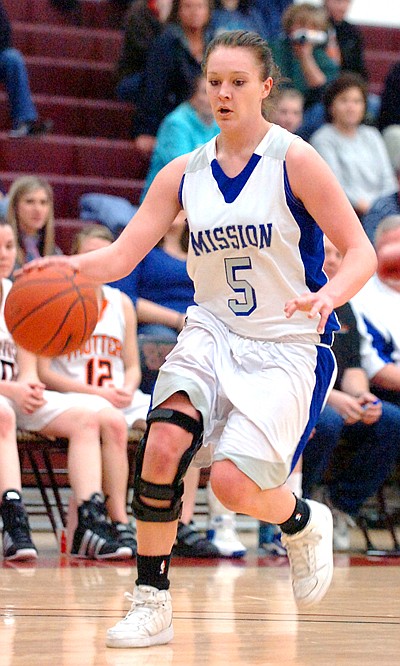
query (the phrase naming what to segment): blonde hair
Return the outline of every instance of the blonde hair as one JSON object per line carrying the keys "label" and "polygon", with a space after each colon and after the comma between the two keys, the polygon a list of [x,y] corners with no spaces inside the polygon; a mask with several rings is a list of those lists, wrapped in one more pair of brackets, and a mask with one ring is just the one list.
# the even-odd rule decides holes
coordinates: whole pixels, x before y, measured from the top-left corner
{"label": "blonde hair", "polygon": [[327,14],[324,8],[306,2],[294,5],[293,4],[288,7],[283,14],[281,23],[284,32],[288,35],[292,32],[293,25],[297,24],[305,28],[312,28],[316,30],[327,30],[328,21]]}
{"label": "blonde hair", "polygon": [[82,244],[86,239],[91,238],[96,238],[112,242],[114,241],[114,237],[112,233],[109,228],[104,225],[100,224],[88,224],[83,227],[74,237],[71,246],[71,253],[74,254],[79,253]]}
{"label": "blonde hair", "polygon": [[9,202],[6,218],[6,220],[13,229],[17,244],[17,263],[22,266],[25,262],[25,252],[22,242],[22,237],[17,214],[17,207],[22,197],[31,192],[41,189],[45,190],[49,203],[49,211],[47,219],[43,228],[39,232],[39,244],[38,248],[41,256],[46,256],[54,254],[55,248],[54,215],[54,197],[52,188],[48,181],[40,177],[34,176],[24,176],[15,180],[11,186],[8,194]]}

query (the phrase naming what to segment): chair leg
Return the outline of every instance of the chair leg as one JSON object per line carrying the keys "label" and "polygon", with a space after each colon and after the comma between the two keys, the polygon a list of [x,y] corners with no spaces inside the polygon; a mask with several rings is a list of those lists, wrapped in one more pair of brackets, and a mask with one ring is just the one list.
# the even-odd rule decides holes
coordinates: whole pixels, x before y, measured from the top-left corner
{"label": "chair leg", "polygon": [[55,499],[61,522],[64,529],[67,525],[67,518],[60,494],[57,482],[55,476],[51,460],[51,456],[48,450],[43,449],[43,456],[47,472]]}
{"label": "chair leg", "polygon": [[380,510],[384,518],[386,526],[392,538],[393,542],[393,549],[396,551],[400,551],[400,544],[397,537],[393,520],[391,515],[388,509],[384,489],[383,485],[377,493],[377,497]]}
{"label": "chair leg", "polygon": [[27,447],[26,452],[28,457],[39,489],[46,509],[47,515],[49,519],[54,533],[57,539],[57,525],[52,507],[48,497],[47,491],[43,483],[38,465],[33,451],[28,448]]}

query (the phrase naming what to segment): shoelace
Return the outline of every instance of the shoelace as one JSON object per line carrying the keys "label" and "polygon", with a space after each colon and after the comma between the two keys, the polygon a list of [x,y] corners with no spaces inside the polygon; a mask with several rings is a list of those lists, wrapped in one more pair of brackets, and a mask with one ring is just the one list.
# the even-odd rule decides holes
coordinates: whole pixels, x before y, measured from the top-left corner
{"label": "shoelace", "polygon": [[321,540],[321,535],[310,533],[307,537],[307,541],[301,544],[288,542],[284,544],[292,567],[294,577],[300,579],[308,577],[316,568],[314,546]]}
{"label": "shoelace", "polygon": [[128,599],[131,603],[131,607],[124,619],[123,618],[122,622],[129,621],[130,616],[136,611],[136,618],[145,620],[150,618],[153,611],[157,609],[161,605],[156,600],[153,595],[145,598],[136,597],[129,592],[125,592],[124,597]]}

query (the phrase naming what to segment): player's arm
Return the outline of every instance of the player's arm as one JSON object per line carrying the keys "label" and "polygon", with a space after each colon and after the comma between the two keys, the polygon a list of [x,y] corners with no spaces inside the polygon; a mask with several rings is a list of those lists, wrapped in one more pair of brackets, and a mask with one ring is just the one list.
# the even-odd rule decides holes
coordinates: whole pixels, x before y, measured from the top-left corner
{"label": "player's arm", "polygon": [[284,306],[287,316],[291,316],[296,309],[310,312],[308,317],[321,316],[319,332],[323,331],[326,321],[332,309],[347,302],[366,282],[373,274],[377,266],[376,254],[363,229],[350,203],[329,167],[311,146],[300,140],[295,140],[288,150],[286,162],[288,177],[293,193],[302,203],[329,239],[337,248],[343,256],[341,265],[335,276],[315,294],[300,295]]}
{"label": "player's arm", "polygon": [[161,324],[177,331],[180,332],[184,325],[186,315],[175,310],[158,304],[146,299],[138,298],[136,304],[137,317],[140,323],[148,323]]}
{"label": "player's arm", "polygon": [[133,393],[139,387],[141,380],[141,371],[140,360],[137,336],[137,323],[136,314],[131,300],[126,294],[122,294],[123,309],[125,320],[125,338],[122,352],[122,356],[124,364],[125,373],[124,382],[124,389]]}
{"label": "player's arm", "polygon": [[178,158],[164,167],[157,175],[152,183],[142,204],[116,241],[107,247],[84,254],[74,255],[70,257],[46,257],[34,260],[21,269],[28,272],[31,268],[55,264],[66,264],[83,273],[94,282],[98,284],[112,282],[129,274],[144,257],[158,242],[164,235],[181,209],[179,198],[179,189],[187,160],[187,155]]}
{"label": "player's arm", "polygon": [[90,385],[75,379],[66,376],[57,371],[53,370],[51,366],[51,359],[46,357],[38,357],[38,372],[40,380],[45,384],[47,389],[62,392],[73,392],[94,394],[98,394],[98,387]]}

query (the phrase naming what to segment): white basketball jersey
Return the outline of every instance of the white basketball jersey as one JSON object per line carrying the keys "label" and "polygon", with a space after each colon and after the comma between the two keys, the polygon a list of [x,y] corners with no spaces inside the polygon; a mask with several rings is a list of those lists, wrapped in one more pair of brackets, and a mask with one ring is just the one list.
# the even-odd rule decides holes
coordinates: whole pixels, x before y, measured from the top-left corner
{"label": "white basketball jersey", "polygon": [[297,312],[288,320],[284,313],[285,302],[307,291],[315,292],[328,281],[322,269],[324,258],[323,233],[303,205],[292,193],[286,172],[285,157],[291,142],[301,139],[274,124],[258,146],[242,172],[234,178],[227,177],[217,162],[215,138],[191,154],[181,183],[181,202],[187,214],[190,231],[189,249],[187,267],[195,286],[195,302],[212,313],[232,331],[245,337],[275,341],[304,341],[314,343],[332,343],[332,332],[338,329],[336,317],[331,315],[323,335],[317,334],[318,318],[309,319],[306,313]]}
{"label": "white basketball jersey", "polygon": [[12,282],[9,280],[5,278],[1,279],[2,291],[2,300],[0,308],[0,380],[14,380],[17,378],[18,370],[16,358],[16,346],[7,328],[4,316],[4,309],[6,298],[12,286]]}
{"label": "white basketball jersey", "polygon": [[102,286],[104,298],[102,312],[93,334],[85,344],[77,351],[52,359],[51,364],[52,369],[57,372],[86,384],[105,386],[110,383],[118,387],[122,387],[124,383],[124,365],[122,357],[122,352],[125,341],[125,319],[123,310],[122,297],[120,290],[107,286]]}

